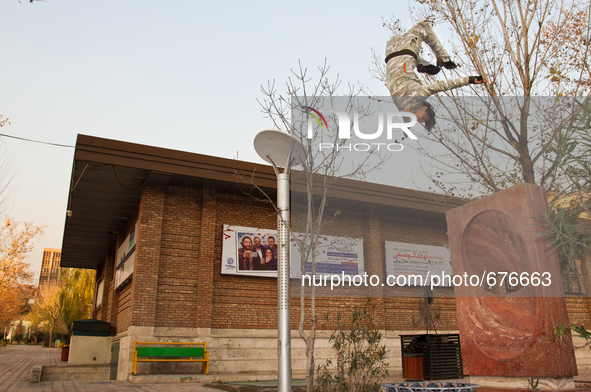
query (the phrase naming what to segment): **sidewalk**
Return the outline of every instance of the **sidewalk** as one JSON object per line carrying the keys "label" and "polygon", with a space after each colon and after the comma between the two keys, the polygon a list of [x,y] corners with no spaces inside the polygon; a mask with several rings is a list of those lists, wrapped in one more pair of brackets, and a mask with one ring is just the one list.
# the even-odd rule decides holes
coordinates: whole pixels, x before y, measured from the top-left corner
{"label": "sidewalk", "polygon": [[[198,383],[143,384],[133,384],[128,381],[71,381],[67,382],[55,381],[51,382],[29,383],[32,366],[38,364],[61,364],[60,355],[60,350],[55,348],[45,348],[38,346],[16,345],[12,346],[0,347],[0,392],[96,392],[134,391],[167,392],[177,391],[184,392],[219,392],[220,390],[205,387]],[[579,369],[579,375],[574,378],[578,387],[588,387],[591,383],[591,369]],[[395,382],[404,381],[401,375],[390,375],[385,382]],[[261,386],[269,382],[260,382]]]}
{"label": "sidewalk", "polygon": [[5,347],[0,347],[0,392],[101,392],[130,391],[171,392],[175,391],[186,392],[221,392],[218,390],[204,387],[199,384],[132,384],[127,381],[73,381],[67,382],[55,381],[51,382],[29,383],[32,366],[38,364],[61,364],[60,355],[60,350],[56,348],[45,348],[40,346],[10,345]]}

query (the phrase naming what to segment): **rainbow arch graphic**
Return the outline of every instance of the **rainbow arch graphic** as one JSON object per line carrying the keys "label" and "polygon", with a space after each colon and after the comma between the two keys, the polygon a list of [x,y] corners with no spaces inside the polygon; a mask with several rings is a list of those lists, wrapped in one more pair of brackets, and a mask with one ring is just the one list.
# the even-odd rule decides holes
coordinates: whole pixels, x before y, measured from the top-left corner
{"label": "rainbow arch graphic", "polygon": [[[310,107],[305,106],[301,106],[305,109],[310,110],[308,111],[304,110],[304,113],[306,113],[313,117],[318,123],[321,128],[324,126],[320,120],[320,117],[324,123],[325,127],[326,125],[326,130],[328,130],[328,126],[326,121],[323,115],[318,111]],[[314,112],[316,114],[311,113],[310,111]]]}

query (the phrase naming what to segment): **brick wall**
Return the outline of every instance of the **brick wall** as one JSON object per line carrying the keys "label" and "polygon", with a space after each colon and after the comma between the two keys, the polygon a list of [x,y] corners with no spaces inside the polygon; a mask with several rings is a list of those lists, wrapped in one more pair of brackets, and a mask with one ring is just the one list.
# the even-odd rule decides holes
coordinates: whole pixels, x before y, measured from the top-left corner
{"label": "brick wall", "polygon": [[147,184],[143,186],[139,209],[136,255],[135,259],[132,286],[133,287],[132,296],[131,324],[138,326],[154,326],[156,321],[157,295],[160,266],[160,259],[162,243],[162,234],[164,215],[165,186]]}
{"label": "brick wall", "polygon": [[215,245],[215,251],[213,257],[213,302],[211,328],[255,328],[260,329],[277,328],[277,280],[273,278],[257,278],[241,276],[221,275],[221,251],[223,224],[232,224],[240,226],[268,228],[276,227],[277,222],[275,213],[269,203],[258,201],[249,197],[218,194],[217,198],[215,227],[212,240]]}
{"label": "brick wall", "polygon": [[[421,297],[401,297],[397,298],[386,298],[385,303],[385,311],[388,316],[386,318],[386,329],[391,330],[424,330],[426,327],[425,323],[420,321],[419,310],[422,302],[425,299]],[[435,298],[431,306],[431,310],[433,317],[436,330],[458,330],[456,311],[455,299],[447,297],[445,298]]]}
{"label": "brick wall", "polygon": [[590,298],[578,297],[566,297],[566,304],[569,317],[569,322],[573,324],[579,325],[583,325],[588,328],[591,326],[590,308],[591,308]]}
{"label": "brick wall", "polygon": [[[276,279],[220,275],[221,244],[221,233],[223,224],[231,224],[251,227],[274,228],[276,224],[276,217],[272,208],[266,203],[258,203],[250,198],[222,195],[218,195],[218,201],[216,237],[216,251],[214,271],[214,291],[212,328],[252,328],[269,329],[277,327]],[[334,208],[327,208],[325,212],[325,223],[321,233],[328,235],[364,238],[364,260],[367,274],[382,274],[384,270],[384,240],[417,243],[440,246],[446,242],[446,229],[444,223],[388,217],[372,212],[340,211]],[[380,290],[375,288],[373,303],[377,305],[374,315],[374,320],[379,327],[406,330],[423,329],[423,324],[413,325],[400,314],[401,309],[416,318],[418,314],[418,298],[388,298],[382,299]],[[327,329],[335,326],[337,313],[347,317],[355,306],[363,306],[366,298],[317,298],[316,305],[320,329]],[[457,329],[457,321],[455,315],[455,300],[451,299],[437,299],[432,308],[437,314],[436,327],[441,330]],[[291,297],[292,329],[298,329],[300,314],[300,297]],[[304,212],[292,205],[292,230],[297,231],[304,227]],[[309,299],[307,299],[306,320],[310,320]],[[417,295],[422,295],[421,291],[417,289]]]}
{"label": "brick wall", "polygon": [[220,247],[215,242],[216,233],[221,233],[221,229],[218,231],[217,218],[217,192],[212,190],[205,189],[203,193],[201,208],[200,240],[198,244],[199,248],[199,258],[197,261],[199,271],[198,294],[198,326],[204,328],[211,328],[212,324],[213,300],[214,292],[213,288],[214,284],[213,279],[214,273],[214,259],[221,260]]}
{"label": "brick wall", "polygon": [[199,255],[200,223],[201,217],[201,192],[190,189],[167,188],[165,192],[161,240],[155,322],[154,326],[163,327],[196,327],[197,313],[197,287],[200,274],[197,262]]}
{"label": "brick wall", "polygon": [[[117,333],[124,331],[131,325],[138,326],[239,329],[272,329],[277,328],[276,279],[272,278],[221,275],[221,249],[223,224],[273,229],[276,225],[276,215],[270,203],[245,196],[230,195],[208,190],[199,190],[167,186],[144,185],[137,217],[139,223],[135,269],[132,282],[118,292],[113,292],[112,283],[104,286],[109,292],[101,316],[115,325]],[[363,238],[366,270],[368,274],[384,272],[384,241],[406,242],[443,247],[447,241],[445,222],[404,218],[372,212],[341,211],[328,207],[322,234]],[[390,330],[421,330],[426,327],[418,320],[422,291],[416,288],[416,297],[383,297],[377,287],[373,294],[376,306],[375,320],[378,327]],[[353,306],[363,306],[366,298],[318,298],[316,304],[320,330],[334,327],[339,312],[344,316],[351,314]],[[431,306],[437,330],[457,330],[455,298],[436,298]],[[566,302],[572,322],[590,324],[588,299],[570,298]],[[291,303],[293,329],[298,329],[300,314],[300,298],[292,297]],[[302,230],[302,212],[294,209],[292,220],[293,230]],[[104,268],[112,268],[112,261],[107,261]],[[307,320],[309,320],[309,299],[307,299]]]}
{"label": "brick wall", "polygon": [[119,333],[127,330],[130,325],[132,325],[132,307],[134,304],[132,285],[130,283],[124,287],[118,292],[118,304],[115,324],[117,333]]}

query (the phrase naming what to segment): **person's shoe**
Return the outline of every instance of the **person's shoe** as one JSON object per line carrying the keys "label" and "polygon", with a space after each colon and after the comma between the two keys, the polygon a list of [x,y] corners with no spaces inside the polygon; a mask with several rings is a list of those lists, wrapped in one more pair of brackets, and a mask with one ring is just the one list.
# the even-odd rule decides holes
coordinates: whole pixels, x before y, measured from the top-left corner
{"label": "person's shoe", "polygon": [[444,67],[449,70],[457,68],[457,66],[452,60],[444,61],[440,58],[438,58],[437,61],[437,66],[440,67]]}
{"label": "person's shoe", "polygon": [[429,64],[425,66],[423,65],[417,65],[416,70],[417,68],[417,72],[422,73],[426,73],[431,75],[435,75],[439,73],[441,69],[437,66],[431,65],[433,64]]}

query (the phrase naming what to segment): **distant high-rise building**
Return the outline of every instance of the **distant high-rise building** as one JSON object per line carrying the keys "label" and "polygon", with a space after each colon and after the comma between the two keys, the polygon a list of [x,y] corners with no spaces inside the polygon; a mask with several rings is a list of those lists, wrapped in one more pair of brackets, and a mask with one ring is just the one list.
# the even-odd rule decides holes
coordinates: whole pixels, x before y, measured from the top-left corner
{"label": "distant high-rise building", "polygon": [[39,282],[38,286],[39,290],[44,290],[53,288],[57,287],[61,270],[60,265],[61,253],[61,249],[52,249],[44,248],[43,253],[43,257],[41,270],[39,278]]}

